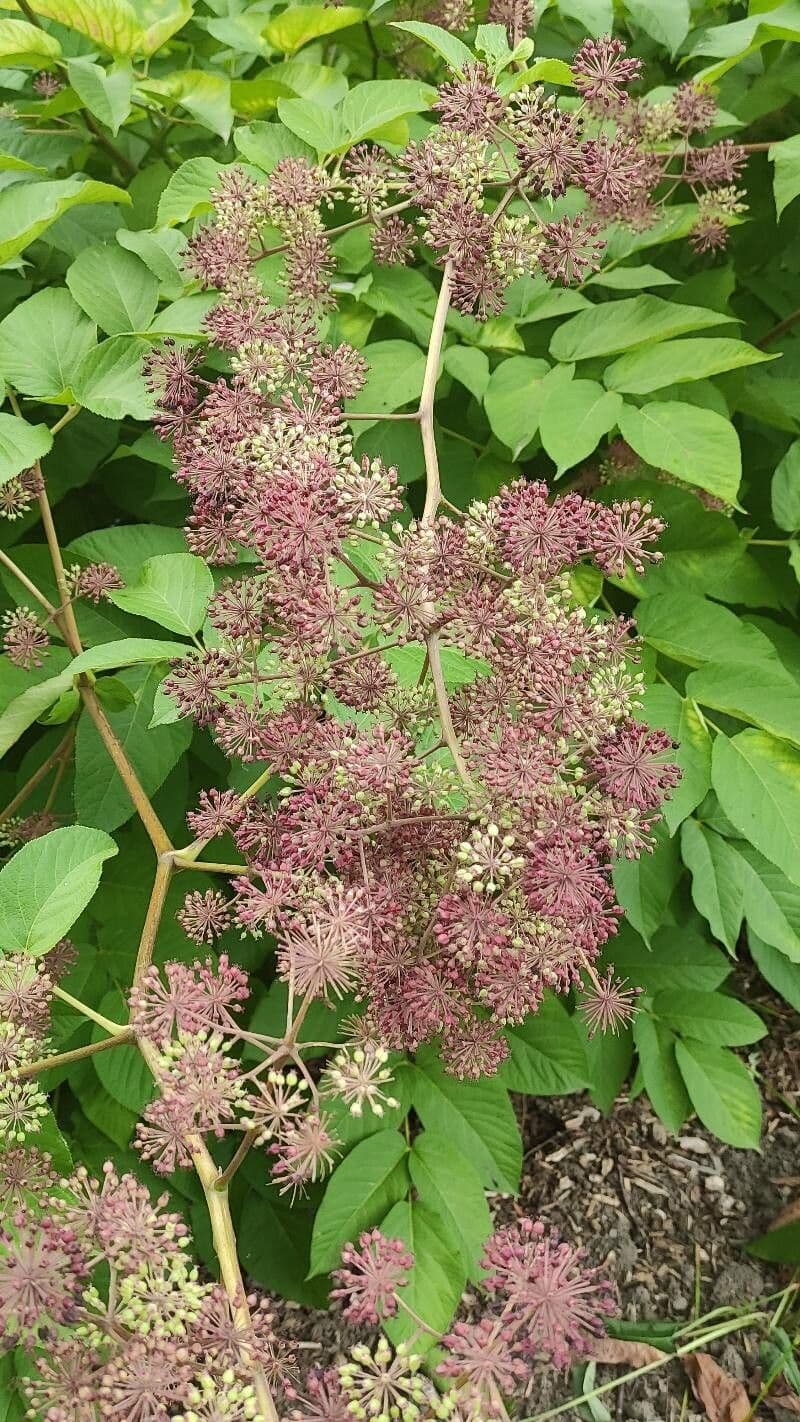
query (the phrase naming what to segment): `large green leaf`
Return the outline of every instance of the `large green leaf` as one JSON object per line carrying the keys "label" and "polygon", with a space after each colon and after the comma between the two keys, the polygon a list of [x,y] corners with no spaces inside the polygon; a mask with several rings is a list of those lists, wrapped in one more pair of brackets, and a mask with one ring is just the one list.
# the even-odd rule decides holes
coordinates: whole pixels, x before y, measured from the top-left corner
{"label": "large green leaf", "polygon": [[118,852],[113,840],[100,830],[78,826],[68,826],[53,831],[24,845],[0,872],[0,943],[4,952],[20,952],[38,956],[48,951],[65,935],[89,903],[99,883],[103,862]]}
{"label": "large green leaf", "polygon": [[238,1251],[242,1266],[256,1283],[280,1294],[282,1298],[319,1308],[326,1306],[328,1290],[325,1279],[308,1279],[311,1236],[314,1219],[314,1210],[299,1199],[293,1204],[279,1196],[276,1188],[265,1187],[263,1161],[257,1160],[257,1188],[249,1188],[237,1229]]}
{"label": "large green leaf", "polygon": [[229,79],[223,75],[195,69],[175,71],[158,80],[148,78],[142,81],[140,87],[145,94],[172,101],[194,117],[197,122],[226,141],[230,135],[234,116],[231,100],[231,84]]}
{"label": "large green leaf", "polygon": [[577,20],[589,34],[597,38],[611,32],[614,12],[612,0],[560,0],[559,8],[563,14]]}
{"label": "large green leaf", "polygon": [[656,1113],[669,1130],[677,1132],[691,1113],[691,1103],[676,1061],[676,1044],[674,1034],[664,1025],[657,1022],[645,1011],[637,1013],[633,1026],[634,1041],[638,1052],[641,1073],[648,1096]]}
{"label": "large green leaf", "polygon": [[2,18],[0,22],[0,63],[5,67],[32,67],[39,68],[61,57],[61,46],[57,38],[38,26],[32,24],[25,20]]}
{"label": "large green leaf", "polygon": [[314,161],[315,150],[279,123],[258,121],[250,124],[237,126],[233,135],[234,145],[247,161],[254,164],[266,173],[272,172],[277,163],[287,157],[302,157]]}
{"label": "large green leaf", "polygon": [[769,158],[774,164],[773,188],[777,215],[781,216],[784,210],[800,193],[800,135],[795,134],[790,137],[771,146],[769,150]]}
{"label": "large green leaf", "polygon": [[425,1046],[417,1052],[412,1085],[413,1106],[426,1129],[444,1138],[449,1138],[474,1165],[484,1185],[513,1191],[518,1188],[522,1159],[521,1142],[515,1117],[506,1088],[495,1077],[473,1083],[459,1080],[445,1073],[434,1050]]}
{"label": "large green leaf", "polygon": [[559,1095],[581,1090],[589,1081],[584,1047],[573,1020],[556,996],[548,993],[537,1012],[529,1015],[523,1023],[508,1030],[508,1038],[512,1053],[501,1069],[502,1080],[512,1090],[535,1096]]}
{"label": "large green leaf", "polygon": [[271,46],[285,53],[293,53],[309,42],[361,22],[365,16],[365,11],[353,6],[326,7],[315,3],[288,7],[278,16],[267,23],[263,33]]}
{"label": "large green leaf", "polygon": [[86,58],[68,60],[68,75],[70,84],[89,111],[115,135],[131,112],[132,72],[129,66],[124,65],[108,70]]}
{"label": "large green leaf", "polygon": [[361,141],[375,131],[399,117],[429,109],[436,100],[437,91],[429,85],[410,79],[364,81],[358,84],[345,95],[339,110],[349,145]]}
{"label": "large green leaf", "polygon": [[608,956],[618,973],[651,994],[664,990],[681,987],[688,992],[712,990],[720,985],[731,972],[731,962],[720,949],[708,943],[691,930],[665,926],[655,934],[650,947],[624,922],[619,933],[609,946]]}
{"label": "large green leaf", "polygon": [[772,355],[742,341],[729,338],[689,338],[668,341],[641,347],[621,357],[606,368],[602,378],[608,389],[628,394],[644,395],[676,383],[693,382],[730,370],[774,359]]}
{"label": "large green leaf", "polygon": [[741,476],[741,454],[738,436],[732,423],[715,412],[679,401],[651,401],[640,409],[624,404],[619,416],[619,426],[623,437],[643,460],[654,467],[671,473],[685,482],[699,487],[731,504],[736,502]]}
{"label": "large green leaf", "polygon": [[579,313],[558,327],[550,342],[550,353],[559,361],[575,361],[614,354],[657,341],[728,322],[734,318],[706,308],[669,302],[656,296],[645,294],[636,297],[592,307]]}
{"label": "large green leaf", "polygon": [[71,384],[82,359],[96,343],[96,328],[66,289],[48,286],[17,306],[0,323],[0,371],[17,390],[27,395],[59,401],[69,400]]}
{"label": "large green leaf", "polygon": [[738,840],[733,850],[737,857],[743,888],[744,912],[748,925],[748,936],[752,937],[753,931],[768,944],[788,957],[793,963],[800,964],[800,887],[794,884],[773,864],[749,844]]}
{"label": "large green leaf", "polygon": [[19,416],[0,413],[0,486],[16,475],[29,468],[46,455],[52,447],[53,440],[48,427],[42,424],[32,425]]}
{"label": "large green leaf", "polygon": [[638,715],[651,727],[664,729],[671,735],[677,746],[673,756],[681,771],[681,780],[663,806],[663,813],[668,826],[672,833],[701,802],[710,788],[711,780],[711,738],[706,724],[691,701],[682,697],[667,683],[652,683],[646,688]]}
{"label": "large green leaf", "polygon": [[726,662],[721,661],[708,664],[691,674],[686,680],[686,693],[694,701],[755,725],[800,747],[800,693],[796,679],[777,661],[756,661],[751,664],[742,661]]}
{"label": "large green leaf", "polygon": [[580,380],[558,380],[551,386],[548,380],[539,420],[539,430],[543,447],[557,465],[557,476],[581,462],[595,450],[601,438],[617,424],[622,406],[621,397],[604,389],[596,381]]}
{"label": "large green leaf", "polygon": [[740,1060],[723,1047],[691,1040],[677,1042],[675,1049],[677,1063],[693,1106],[704,1126],[728,1144],[740,1148],[758,1149],[761,1129],[761,1104],[758,1090],[748,1070]]}
{"label": "large green leaf", "polygon": [[17,185],[0,193],[0,265],[8,262],[38,238],[58,219],[73,208],[86,205],[131,202],[130,195],[122,189],[111,184],[75,175],[67,179]]}
{"label": "large green leaf", "polygon": [[[109,713],[109,721],[148,797],[153,795],[188,748],[192,735],[192,723],[185,721],[151,728],[154,695],[163,675],[162,667],[133,667],[119,673],[119,680],[132,692],[135,699],[117,713]],[[122,781],[109,766],[102,740],[93,722],[84,716],[78,724],[75,753],[75,802],[77,815],[84,822],[112,832],[134,814],[134,806]]]}
{"label": "large green leaf", "polygon": [[172,642],[158,639],[127,638],[121,640],[102,644],[86,649],[73,660],[70,669],[73,676],[85,671],[104,671],[141,663],[159,662],[187,655],[192,649],[185,643]]}
{"label": "large green leaf", "polygon": [[221,174],[237,166],[233,164],[221,164],[208,156],[188,158],[171,176],[158,201],[157,222],[159,227],[171,227],[211,211],[212,206],[211,193],[218,187]]}
{"label": "large green leaf", "polygon": [[277,105],[280,118],[285,127],[305,144],[322,156],[332,153],[347,143],[346,133],[338,110],[323,107],[315,100],[304,98],[280,98]]}
{"label": "large green leaf", "polygon": [[738,1046],[751,1044],[761,1039],[767,1031],[760,1017],[742,1002],[718,992],[695,992],[689,995],[680,988],[659,993],[652,1003],[652,1013],[661,1019],[678,1035],[718,1046]]}
{"label": "large green leaf", "polygon": [[775,659],[775,651],[768,638],[754,626],[744,622],[729,610],[712,601],[688,592],[666,592],[639,602],[636,612],[639,633],[658,651],[676,661],[695,667],[710,661],[719,661],[743,663],[772,663]]}
{"label": "large green leaf", "polygon": [[131,585],[138,581],[142,567],[149,557],[185,551],[186,545],[182,530],[157,524],[143,523],[99,528],[81,535],[68,545],[67,552],[88,562],[99,561],[110,561],[119,571],[124,584]]}
{"label": "large green leaf", "polygon": [[380,1223],[389,1208],[404,1196],[408,1184],[407,1145],[402,1135],[394,1130],[383,1130],[357,1144],[334,1171],[328,1182],[315,1222],[311,1246],[310,1271],[312,1275],[329,1271],[338,1265],[343,1244],[356,1240],[362,1230]]}
{"label": "large green leaf", "polygon": [[349,408],[355,411],[389,413],[415,401],[421,393],[425,367],[425,356],[418,346],[402,340],[388,340],[367,346],[363,353],[369,367],[366,383],[359,395],[349,403]]}
{"label": "large green leaf", "polygon": [[687,819],[681,828],[681,856],[692,874],[692,896],[697,909],[707,919],[716,938],[723,942],[731,953],[735,951],[744,912],[744,890],[738,856],[732,846],[713,830],[693,819]]}
{"label": "large green leaf", "polygon": [[665,46],[673,55],[688,34],[691,21],[689,0],[668,0],[668,4],[662,0],[625,0],[625,9],[632,20],[659,44]]}
{"label": "large green leaf", "polygon": [[474,63],[474,57],[469,49],[455,34],[437,25],[418,21],[395,21],[393,27],[406,32],[421,40],[441,56],[456,73],[463,73],[466,66]]}
{"label": "large green leaf", "polygon": [[792,532],[800,528],[800,440],[795,440],[777,466],[773,476],[771,488],[771,499],[773,516],[779,527]]}
{"label": "large green leaf", "polygon": [[154,399],[146,387],[142,371],[142,361],[149,348],[148,342],[133,336],[115,335],[88,352],[81,362],[75,374],[73,386],[78,402],[94,413],[109,419],[120,419],[128,415],[138,419],[148,419],[152,413]]}
{"label": "large green leaf", "polygon": [[492,372],[484,397],[486,414],[493,432],[512,452],[515,459],[537,432],[543,398],[542,384],[550,368],[544,360],[519,356],[504,361]]}
{"label": "large green leaf", "polygon": [[789,961],[779,950],[764,942],[754,933],[749,931],[748,938],[751,954],[761,973],[771,987],[783,997],[796,1011],[800,1012],[800,963]]}
{"label": "large green leaf", "polygon": [[159,283],[162,295],[168,298],[179,297],[183,293],[188,279],[182,268],[183,253],[186,243],[185,235],[169,227],[152,231],[133,232],[123,228],[117,231],[116,240],[125,249],[136,254]]}
{"label": "large green leaf", "polygon": [[629,1026],[615,1032],[599,1032],[590,1037],[586,1031],[586,1024],[582,1022],[578,1025],[586,1037],[585,1046],[590,1096],[593,1103],[606,1115],[610,1114],[631,1067],[634,1051],[632,1031]]}
{"label": "large green leaf", "polygon": [[88,247],[73,262],[66,274],[67,286],[78,304],[107,335],[144,331],[148,327],[155,313],[158,299],[158,281],[134,253],[116,245]]}
{"label": "large green leaf", "polygon": [[451,1250],[459,1255],[465,1275],[474,1279],[479,1276],[478,1263],[483,1246],[492,1228],[492,1221],[479,1175],[471,1161],[451,1142],[425,1130],[415,1138],[408,1163],[412,1183],[420,1201],[440,1216],[446,1225],[447,1241]]}
{"label": "large green leaf", "polygon": [[800,884],[800,752],[765,732],[746,730],[731,739],[720,733],[715,740],[712,758],[712,782],[723,812],[743,835],[764,855],[781,869],[793,883]]}
{"label": "large green leaf", "polygon": [[117,56],[127,56],[139,53],[146,55],[154,54],[191,16],[191,0],[35,0],[37,16],[55,20],[69,29],[74,29],[91,41]]}
{"label": "large green leaf", "polygon": [[17,669],[2,659],[1,663],[3,687],[3,704],[0,713],[0,756],[4,755],[34,722],[72,686],[72,671],[68,669],[69,655],[64,649],[54,648],[49,653],[44,666],[39,671],[39,681],[33,672],[23,673],[24,681],[21,689],[14,688],[12,678]]}
{"label": "large green leaf", "polygon": [[413,1313],[430,1326],[430,1333],[421,1333],[418,1324],[402,1309],[384,1324],[384,1330],[395,1346],[413,1338],[413,1352],[422,1355],[434,1347],[451,1322],[466,1282],[466,1272],[459,1254],[458,1237],[451,1232],[451,1222],[431,1208],[427,1201],[403,1201],[396,1203],[381,1223],[382,1232],[388,1237],[401,1238],[415,1258],[407,1284],[399,1293]]}
{"label": "large green leaf", "polygon": [[110,593],[111,601],[124,610],[156,622],[174,632],[191,636],[202,626],[207,606],[215,588],[210,571],[202,559],[188,552],[177,552],[149,558],[142,566],[138,582],[121,590]]}
{"label": "large green leaf", "polygon": [[652,936],[664,921],[666,910],[679,876],[680,868],[677,842],[671,838],[667,829],[661,824],[656,828],[654,849],[637,859],[621,859],[613,869],[613,881],[617,897],[629,921],[646,942],[650,943]]}

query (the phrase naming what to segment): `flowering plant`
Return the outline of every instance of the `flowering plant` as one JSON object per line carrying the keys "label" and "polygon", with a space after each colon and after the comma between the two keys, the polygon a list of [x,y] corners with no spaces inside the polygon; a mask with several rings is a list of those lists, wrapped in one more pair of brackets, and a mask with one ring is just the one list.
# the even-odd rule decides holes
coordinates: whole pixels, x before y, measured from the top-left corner
{"label": "flowering plant", "polygon": [[[531,19],[519,5],[494,4],[486,25],[401,18],[393,31],[409,78],[364,80],[325,109],[293,91],[279,99],[280,124],[241,125],[234,164],[194,154],[164,180],[156,221],[73,259],[64,287],[29,297],[58,331],[57,375],[14,364],[14,312],[0,327],[17,462],[2,491],[11,537],[39,518],[48,559],[0,550],[14,602],[2,615],[12,696],[0,732],[10,747],[43,715],[49,725],[2,817],[10,859],[0,878],[0,1174],[10,1214],[0,1242],[0,1312],[7,1344],[24,1353],[29,1406],[50,1422],[211,1418],[494,1417],[526,1404],[537,1360],[560,1369],[586,1352],[611,1308],[609,1285],[539,1221],[494,1230],[484,1192],[517,1187],[522,1150],[509,1094],[591,1089],[609,1107],[637,1049],[648,1091],[672,1129],[707,1103],[697,1073],[729,1083],[737,1103],[713,1125],[745,1146],[759,1130],[748,1069],[727,1049],[758,1039],[761,1020],[717,989],[729,970],[705,943],[689,965],[702,1001],[688,1025],[664,933],[696,938],[698,914],[678,890],[677,827],[699,910],[726,942],[742,923],[703,894],[703,853],[750,885],[746,914],[768,935],[778,922],[753,885],[792,868],[766,817],[742,850],[747,814],[713,781],[724,809],[692,817],[711,786],[711,756],[765,757],[775,720],[738,743],[699,711],[706,702],[761,725],[763,711],[671,665],[703,666],[708,639],[730,635],[720,606],[662,622],[673,520],[706,518],[736,542],[739,440],[714,403],[647,397],[687,378],[682,361],[714,372],[762,358],[731,338],[680,339],[732,318],[704,305],[647,296],[590,302],[598,284],[658,283],[630,256],[673,237],[691,262],[723,251],[746,211],[739,179],[752,146],[718,137],[719,103],[703,81],[643,94],[644,64],[619,37],[583,37],[566,60],[532,58]],[[62,549],[47,458],[54,437],[67,441],[89,419],[153,418],[121,455],[151,464],[159,521],[81,534]],[[348,1321],[388,1336],[306,1379],[251,1279],[309,1303],[325,1301],[331,1271]],[[131,133],[96,140],[120,166],[167,80],[140,74]],[[298,6],[275,18],[272,39],[305,23],[337,27],[345,10]],[[50,428],[24,420],[24,398],[70,403]],[[452,1323],[467,1279],[484,1290],[480,1314]],[[461,477],[460,451],[477,429],[491,448]],[[98,479],[139,518],[112,460]],[[213,83],[182,91],[188,113],[207,112]],[[518,332],[545,321],[552,364]],[[33,81],[37,104],[63,104],[47,72]],[[768,643],[765,677],[785,692],[785,671]],[[67,61],[71,87],[89,83],[79,61]],[[75,1118],[75,1158],[60,1135]],[[748,628],[748,652],[769,634]]]}

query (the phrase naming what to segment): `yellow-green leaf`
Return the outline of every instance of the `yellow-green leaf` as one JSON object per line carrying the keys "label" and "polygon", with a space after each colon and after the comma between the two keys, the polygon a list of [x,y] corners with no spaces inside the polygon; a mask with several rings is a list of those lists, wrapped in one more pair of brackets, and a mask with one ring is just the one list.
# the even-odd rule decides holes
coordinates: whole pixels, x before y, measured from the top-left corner
{"label": "yellow-green leaf", "polygon": [[61,46],[57,39],[43,29],[24,20],[10,19],[0,19],[0,63],[5,67],[31,67],[38,68],[60,57],[61,53]]}
{"label": "yellow-green leaf", "polygon": [[75,175],[67,179],[15,186],[0,193],[0,264],[7,263],[34,241],[65,212],[76,206],[113,202],[131,204],[131,197],[127,192],[114,185]]}
{"label": "yellow-green leaf", "polygon": [[365,11],[353,6],[300,5],[290,7],[267,24],[264,33],[267,40],[274,48],[284,53],[293,53],[311,41],[358,23],[364,18]]}

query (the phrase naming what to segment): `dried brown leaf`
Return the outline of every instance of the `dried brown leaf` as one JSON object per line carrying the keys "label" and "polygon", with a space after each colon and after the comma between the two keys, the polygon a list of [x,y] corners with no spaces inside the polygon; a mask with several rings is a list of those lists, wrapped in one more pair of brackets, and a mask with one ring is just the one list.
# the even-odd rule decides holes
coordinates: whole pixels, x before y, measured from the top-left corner
{"label": "dried brown leaf", "polygon": [[751,1403],[742,1383],[723,1370],[709,1354],[698,1352],[684,1356],[681,1360],[689,1378],[696,1399],[703,1407],[710,1422],[746,1422],[751,1412]]}
{"label": "dried brown leaf", "polygon": [[773,1411],[781,1410],[795,1414],[800,1415],[800,1397],[788,1390],[780,1393],[774,1391],[764,1399],[765,1404]]}
{"label": "dried brown leaf", "polygon": [[602,1364],[622,1364],[634,1368],[657,1362],[666,1359],[669,1355],[651,1345],[640,1342],[603,1338],[595,1344],[592,1351],[593,1360]]}

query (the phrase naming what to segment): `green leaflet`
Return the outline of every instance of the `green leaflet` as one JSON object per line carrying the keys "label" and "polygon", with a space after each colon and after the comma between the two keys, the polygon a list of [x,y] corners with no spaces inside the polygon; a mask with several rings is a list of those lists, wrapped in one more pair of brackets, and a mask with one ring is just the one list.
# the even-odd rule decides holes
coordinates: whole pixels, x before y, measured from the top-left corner
{"label": "green leaflet", "polygon": [[637,297],[610,303],[580,312],[559,327],[550,342],[550,353],[560,361],[577,361],[614,354],[639,346],[728,322],[734,318],[703,308],[668,302],[657,296],[643,295]]}
{"label": "green leaflet", "polygon": [[203,560],[187,552],[177,552],[149,558],[142,565],[137,582],[111,594],[111,601],[122,609],[156,622],[170,631],[191,637],[203,624],[208,603],[214,591],[212,576]]}
{"label": "green leaflet", "polygon": [[417,1053],[412,1085],[412,1103],[425,1128],[447,1137],[471,1160],[485,1186],[498,1185],[501,1189],[513,1190],[517,1188],[521,1166],[521,1145],[516,1119],[505,1087],[494,1077],[476,1083],[458,1080],[444,1072],[431,1048],[425,1046]]}
{"label": "green leaflet", "polygon": [[477,1279],[480,1274],[477,1266],[483,1245],[492,1228],[492,1221],[479,1175],[471,1161],[451,1142],[444,1149],[438,1135],[424,1131],[414,1140],[408,1163],[411,1181],[419,1200],[441,1218],[445,1227],[445,1242],[450,1254],[460,1258],[466,1276]]}
{"label": "green leaflet", "polygon": [[726,1048],[695,1041],[678,1041],[675,1048],[677,1063],[693,1106],[703,1124],[723,1141],[740,1148],[758,1149],[761,1126],[761,1108],[758,1090],[744,1064]]}
{"label": "green leaflet", "polygon": [[[96,343],[96,327],[67,289],[48,287],[21,303],[0,322],[0,370],[8,382],[24,394],[59,403],[69,403],[72,397],[71,387],[82,359]],[[50,443],[37,457],[49,451]]]}
{"label": "green leaflet", "polygon": [[65,935],[90,901],[99,883],[103,862],[118,852],[113,840],[100,830],[77,825],[57,829],[22,846],[0,872],[0,938],[5,952],[19,952],[38,956],[46,952]]}
{"label": "green leaflet", "polygon": [[800,884],[800,753],[787,744],[761,731],[747,730],[730,739],[720,734],[715,741],[712,759],[712,782],[724,812],[747,840],[782,870],[793,883]]}
{"label": "green leaflet", "polygon": [[0,485],[27,469],[37,460],[47,454],[52,446],[52,438],[46,426],[41,424],[33,426],[19,416],[0,413]]}
{"label": "green leaflet", "polygon": [[423,1200],[397,1201],[381,1223],[386,1236],[401,1238],[415,1257],[407,1285],[399,1292],[413,1312],[431,1327],[431,1333],[420,1335],[417,1324],[409,1315],[399,1310],[395,1318],[387,1321],[385,1331],[395,1345],[413,1337],[415,1350],[424,1354],[434,1346],[440,1333],[446,1330],[452,1320],[466,1282],[466,1274],[459,1259],[458,1242],[447,1219],[438,1214]]}
{"label": "green leaflet", "polygon": [[122,189],[111,184],[75,176],[67,179],[29,184],[0,193],[0,263],[6,263],[37,239],[61,217],[75,207],[95,204],[130,203],[130,196]]}
{"label": "green leaflet", "polygon": [[730,504],[736,503],[741,475],[741,454],[738,436],[731,422],[714,412],[679,401],[648,402],[641,410],[626,404],[619,414],[619,427],[624,438],[645,462],[669,472],[688,483],[701,488]]}
{"label": "green leaflet", "polygon": [[66,274],[67,285],[75,300],[99,327],[109,335],[142,331],[148,327],[155,313],[158,299],[158,281],[135,254],[119,246],[109,245],[87,249],[79,255]]}
{"label": "green leaflet", "polygon": [[406,1159],[408,1148],[404,1139],[397,1131],[385,1129],[357,1144],[330,1176],[316,1217],[311,1245],[310,1271],[312,1275],[328,1271],[338,1264],[342,1246],[349,1241],[357,1239],[359,1232],[380,1222],[389,1208],[405,1195],[408,1179]]}
{"label": "green leaflet", "polygon": [[521,1024],[507,1029],[511,1054],[500,1074],[509,1089],[534,1096],[557,1095],[580,1090],[586,1084],[588,1077],[585,1051],[574,1019],[570,1017],[560,1000],[552,994],[547,994],[537,1012],[531,1015]]}

